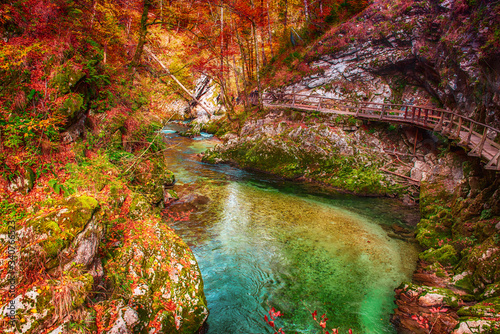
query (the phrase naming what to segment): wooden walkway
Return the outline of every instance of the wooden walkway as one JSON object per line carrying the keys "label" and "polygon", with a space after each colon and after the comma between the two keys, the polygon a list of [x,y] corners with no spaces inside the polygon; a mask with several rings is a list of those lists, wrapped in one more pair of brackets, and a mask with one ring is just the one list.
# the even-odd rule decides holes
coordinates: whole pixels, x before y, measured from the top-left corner
{"label": "wooden walkway", "polygon": [[486,162],[485,169],[500,171],[500,144],[492,141],[499,136],[500,130],[458,114],[451,110],[439,109],[423,106],[350,101],[331,98],[318,95],[308,95],[292,93],[266,93],[263,97],[264,105],[268,107],[283,107],[318,113],[351,115],[357,118],[390,123],[406,123],[437,132],[450,139],[459,141],[459,145],[469,149],[468,155],[482,158]]}

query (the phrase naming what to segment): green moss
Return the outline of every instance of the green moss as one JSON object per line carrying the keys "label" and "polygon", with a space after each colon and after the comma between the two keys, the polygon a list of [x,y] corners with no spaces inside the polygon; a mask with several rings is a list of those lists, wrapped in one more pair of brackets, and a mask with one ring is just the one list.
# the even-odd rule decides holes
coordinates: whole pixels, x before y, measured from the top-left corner
{"label": "green moss", "polygon": [[495,244],[494,237],[492,236],[483,243],[472,248],[464,258],[462,258],[458,265],[457,269],[459,272],[468,271],[472,273],[472,283],[480,293],[488,285],[492,282],[496,282],[500,281],[500,247]]}
{"label": "green moss", "polygon": [[416,239],[421,245],[427,249],[430,248],[438,248],[445,243],[452,240],[451,230],[446,225],[442,224],[440,220],[437,216],[434,216],[429,219],[421,219],[417,226],[416,233]]}
{"label": "green moss", "polygon": [[[291,179],[299,177],[303,177],[314,180],[354,193],[365,195],[378,195],[393,194],[398,191],[389,184],[379,170],[376,157],[359,155],[355,156],[347,156],[336,153],[335,145],[322,138],[321,133],[325,127],[308,128],[303,131],[305,136],[315,144],[304,143],[300,140],[290,140],[290,133],[297,130],[283,122],[276,126],[280,134],[270,137],[264,136],[259,139],[240,140],[230,147],[218,147],[207,152],[203,159],[204,162],[212,163],[221,162],[233,162],[244,168],[255,169]],[[372,161],[368,165],[366,161]]]}
{"label": "green moss", "polygon": [[67,246],[74,238],[85,226],[89,222],[98,206],[97,200],[88,196],[74,196],[57,204],[58,210],[46,214],[42,214],[28,220],[27,225],[33,227],[38,234],[46,234],[47,236],[40,244],[46,253],[47,258],[55,258],[58,253]]}
{"label": "green moss", "polygon": [[458,255],[454,247],[448,244],[441,247],[437,249],[431,248],[422,253],[419,254],[419,258],[422,260],[433,263],[438,262],[443,265],[447,266],[450,265],[454,265],[458,263]]}
{"label": "green moss", "polygon": [[443,297],[443,305],[451,307],[458,307],[460,301],[463,297],[458,295],[450,289],[425,286],[423,286],[407,282],[403,282],[397,289],[400,289],[404,291],[413,291],[414,293],[419,295],[419,298],[428,294],[435,294],[439,295]]}
{"label": "green moss", "polygon": [[473,293],[474,291],[474,287],[472,279],[472,274],[469,272],[464,272],[454,277],[454,286],[469,292],[469,293]]}
{"label": "green moss", "polygon": [[494,297],[500,297],[500,282],[496,282],[487,286],[486,287],[480,297],[481,300]]}
{"label": "green moss", "polygon": [[57,69],[55,74],[51,82],[52,86],[59,90],[59,92],[65,94],[69,93],[72,88],[85,76],[85,72],[77,65],[72,62],[68,62],[68,63],[64,65]]}
{"label": "green moss", "polygon": [[500,316],[500,297],[493,297],[495,298],[490,298],[476,304],[472,306],[465,306],[459,309],[456,313],[460,316],[475,317],[485,318],[483,317],[496,318]]}
{"label": "green moss", "polygon": [[133,194],[128,195],[132,197],[130,205],[129,214],[129,216],[133,219],[140,219],[145,216],[146,216],[147,213],[151,211],[151,205],[145,197],[137,193],[131,193]]}
{"label": "green moss", "polygon": [[59,108],[58,113],[68,119],[72,118],[82,109],[84,102],[82,95],[74,93],[73,93],[66,95],[64,101],[60,107]]}

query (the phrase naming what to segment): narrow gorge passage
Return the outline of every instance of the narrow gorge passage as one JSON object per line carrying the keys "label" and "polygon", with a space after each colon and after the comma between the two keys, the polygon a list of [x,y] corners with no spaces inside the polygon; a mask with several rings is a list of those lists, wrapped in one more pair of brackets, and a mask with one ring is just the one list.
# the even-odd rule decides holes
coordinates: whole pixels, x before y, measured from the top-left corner
{"label": "narrow gorge passage", "polygon": [[331,319],[327,325],[346,331],[350,328],[359,333],[395,333],[388,319],[395,305],[393,290],[402,281],[410,279],[415,267],[418,252],[415,244],[390,238],[387,231],[392,224],[403,224],[411,217],[419,214],[402,207],[387,199],[354,197],[349,195],[313,195],[314,188],[270,178],[264,175],[248,173],[225,165],[209,165],[198,162],[197,154],[214,145],[217,141],[200,137],[194,140],[170,134],[166,140],[177,154],[170,154],[169,166],[178,177],[176,187],[190,189],[191,199],[183,200],[181,190],[181,198],[170,210],[192,203],[207,203],[197,205],[187,222],[176,222],[173,227],[192,249],[198,261],[203,276],[210,315],[208,319],[209,333],[267,333],[272,331],[262,319],[272,306],[284,313],[283,320],[276,324],[294,332],[311,333],[320,328],[313,321],[310,313],[315,310]]}

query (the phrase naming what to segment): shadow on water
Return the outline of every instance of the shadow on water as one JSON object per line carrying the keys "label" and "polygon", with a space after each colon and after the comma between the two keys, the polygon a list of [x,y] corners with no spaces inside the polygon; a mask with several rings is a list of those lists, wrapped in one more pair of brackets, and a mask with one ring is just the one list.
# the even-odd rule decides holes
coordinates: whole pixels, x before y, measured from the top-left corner
{"label": "shadow on water", "polygon": [[285,314],[277,323],[289,332],[320,333],[320,327],[314,323],[310,313],[316,309],[319,314],[327,313],[329,328],[337,327],[346,332],[349,327],[357,333],[395,333],[388,320],[393,308],[393,290],[401,281],[410,279],[418,254],[414,244],[390,238],[382,225],[403,224],[409,215],[419,215],[413,211],[387,199],[358,197],[336,193],[325,193],[314,186],[289,182],[263,174],[246,172],[227,165],[212,165],[201,163],[197,154],[218,143],[216,139],[204,137],[196,140],[181,137],[173,133],[166,133],[166,142],[171,146],[168,156],[169,168],[176,174],[177,186],[191,186],[190,191],[208,198],[207,203],[198,206],[187,222],[176,222],[172,226],[190,246],[195,254],[202,272],[210,315],[208,321],[208,333],[273,333],[262,319],[272,305]]}

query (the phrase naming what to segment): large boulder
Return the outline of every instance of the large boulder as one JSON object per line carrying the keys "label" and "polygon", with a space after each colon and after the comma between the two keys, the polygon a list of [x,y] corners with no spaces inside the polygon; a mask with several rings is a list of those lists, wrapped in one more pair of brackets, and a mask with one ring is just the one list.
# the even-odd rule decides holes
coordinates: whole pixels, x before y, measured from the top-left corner
{"label": "large boulder", "polygon": [[[177,333],[194,333],[200,329],[208,315],[207,303],[203,291],[203,281],[195,258],[188,246],[167,226],[156,220],[147,219],[138,221],[128,231],[124,231],[124,244],[114,251],[112,258],[108,260],[105,266],[114,287],[116,295],[126,300],[136,310],[139,319],[138,323],[125,321],[127,330],[137,332],[150,328],[154,328],[160,332]],[[107,311],[98,315],[107,327],[116,325],[111,323],[113,318],[106,315]]]}

